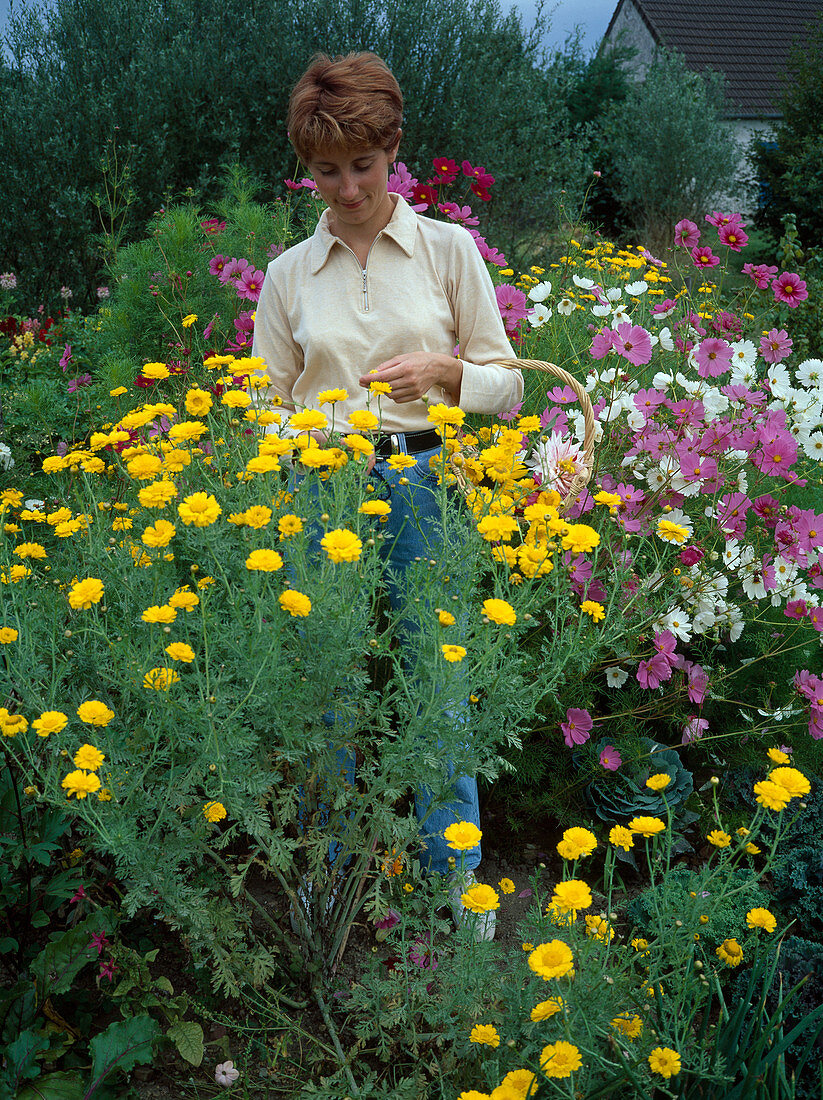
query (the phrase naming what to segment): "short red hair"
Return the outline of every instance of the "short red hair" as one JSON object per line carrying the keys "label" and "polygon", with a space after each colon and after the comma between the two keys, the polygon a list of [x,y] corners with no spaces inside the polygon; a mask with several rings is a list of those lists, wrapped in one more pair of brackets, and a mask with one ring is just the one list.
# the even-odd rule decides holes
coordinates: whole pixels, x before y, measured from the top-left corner
{"label": "short red hair", "polygon": [[347,150],[364,147],[390,149],[394,144],[402,122],[403,97],[396,79],[382,59],[370,52],[357,52],[333,58],[323,54],[316,55],[292,91],[288,111],[289,138],[301,161],[306,165],[319,152],[325,150]]}

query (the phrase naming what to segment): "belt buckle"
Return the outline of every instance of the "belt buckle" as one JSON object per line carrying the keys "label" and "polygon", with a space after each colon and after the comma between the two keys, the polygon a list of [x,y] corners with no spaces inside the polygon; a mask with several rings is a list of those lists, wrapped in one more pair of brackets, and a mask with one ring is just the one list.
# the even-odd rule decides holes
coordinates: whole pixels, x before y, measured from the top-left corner
{"label": "belt buckle", "polygon": [[391,454],[396,454],[400,453],[400,443],[398,434],[392,434],[390,436],[389,441],[391,450]]}

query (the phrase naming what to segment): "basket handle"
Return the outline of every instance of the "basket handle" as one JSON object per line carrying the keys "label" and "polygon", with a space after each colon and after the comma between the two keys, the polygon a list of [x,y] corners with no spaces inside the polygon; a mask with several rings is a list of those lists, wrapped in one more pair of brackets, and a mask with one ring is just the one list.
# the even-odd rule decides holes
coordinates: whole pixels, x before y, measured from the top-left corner
{"label": "basket handle", "polygon": [[562,368],[551,362],[533,359],[503,359],[495,361],[497,365],[510,369],[531,369],[554,376],[573,390],[581,407],[584,417],[584,438],[582,462],[584,469],[574,477],[570,491],[560,507],[563,512],[568,509],[588,483],[592,475],[594,463],[595,429],[596,425],[593,409],[588,393],[577,379]]}

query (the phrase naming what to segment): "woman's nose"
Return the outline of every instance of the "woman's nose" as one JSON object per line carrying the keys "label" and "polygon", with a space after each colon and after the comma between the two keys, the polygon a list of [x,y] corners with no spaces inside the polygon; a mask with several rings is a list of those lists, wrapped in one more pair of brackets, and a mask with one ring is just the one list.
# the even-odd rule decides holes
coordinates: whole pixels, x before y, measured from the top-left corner
{"label": "woman's nose", "polygon": [[358,191],[358,186],[353,176],[344,174],[341,178],[339,190],[340,197],[345,201],[356,198]]}

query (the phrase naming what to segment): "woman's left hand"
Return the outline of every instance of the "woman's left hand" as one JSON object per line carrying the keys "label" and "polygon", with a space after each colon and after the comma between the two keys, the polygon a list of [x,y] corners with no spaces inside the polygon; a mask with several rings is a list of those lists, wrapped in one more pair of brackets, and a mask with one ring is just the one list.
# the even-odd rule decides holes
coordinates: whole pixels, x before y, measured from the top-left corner
{"label": "woman's left hand", "polygon": [[391,387],[390,398],[397,403],[406,403],[421,400],[435,385],[444,388],[456,404],[459,400],[462,371],[462,361],[453,357],[436,353],[422,352],[414,352],[398,355],[381,363],[375,371],[360,378],[359,385],[366,390],[375,381],[388,383]]}

